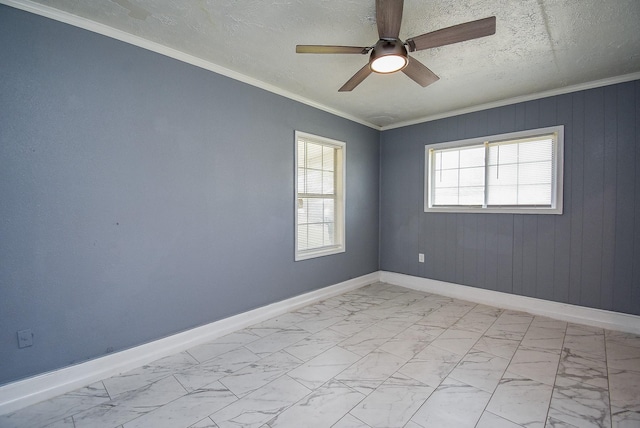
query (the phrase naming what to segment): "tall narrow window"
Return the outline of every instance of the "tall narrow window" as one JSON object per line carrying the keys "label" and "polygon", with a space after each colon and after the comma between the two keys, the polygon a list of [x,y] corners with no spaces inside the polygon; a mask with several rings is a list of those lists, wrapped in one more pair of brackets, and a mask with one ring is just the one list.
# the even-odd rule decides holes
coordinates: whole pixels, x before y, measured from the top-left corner
{"label": "tall narrow window", "polygon": [[554,127],[430,145],[426,146],[426,163],[425,212],[497,212],[562,214],[563,142],[563,126]]}
{"label": "tall narrow window", "polygon": [[295,260],[301,260],[338,253],[345,251],[344,236],[344,179],[345,143],[296,131],[295,137],[296,143],[296,198],[295,209],[296,217],[295,240]]}

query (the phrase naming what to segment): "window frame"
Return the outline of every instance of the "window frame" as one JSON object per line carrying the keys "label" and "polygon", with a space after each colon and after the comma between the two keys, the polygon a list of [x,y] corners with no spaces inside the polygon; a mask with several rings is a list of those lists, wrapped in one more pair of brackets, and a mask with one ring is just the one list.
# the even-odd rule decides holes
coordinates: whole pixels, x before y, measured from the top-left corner
{"label": "window frame", "polygon": [[[296,130],[294,141],[294,175],[295,179],[294,190],[294,214],[295,218],[294,231],[294,245],[295,261],[299,261],[336,254],[342,253],[346,251],[345,232],[346,218],[345,220],[346,204],[346,143],[344,142]],[[298,144],[300,139],[304,139],[320,145],[332,147],[336,150],[337,157],[334,169],[335,176],[334,181],[335,190],[334,203],[334,234],[335,244],[330,246],[321,247],[308,250],[300,250],[298,247],[298,231],[299,227],[298,208],[298,199],[306,193],[299,193],[298,167],[299,157]]]}
{"label": "window frame", "polygon": [[[564,125],[548,127],[495,135],[425,145],[424,212],[455,213],[501,213],[524,214],[554,214],[561,215],[563,211],[563,175],[564,153]],[[432,182],[432,163],[431,156],[432,150],[462,148],[473,146],[489,145],[501,142],[519,140],[525,140],[551,134],[555,134],[554,147],[554,153],[552,169],[552,206],[511,205],[507,206],[476,206],[464,205],[432,206],[433,191]],[[486,177],[487,160],[485,156],[484,168]],[[485,178],[484,186],[485,192],[488,185]]]}

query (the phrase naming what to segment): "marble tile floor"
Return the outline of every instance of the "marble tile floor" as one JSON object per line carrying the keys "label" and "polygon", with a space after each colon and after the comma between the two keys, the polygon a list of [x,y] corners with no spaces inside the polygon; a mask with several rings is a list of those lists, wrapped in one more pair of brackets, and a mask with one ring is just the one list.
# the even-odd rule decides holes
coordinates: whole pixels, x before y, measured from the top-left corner
{"label": "marble tile floor", "polygon": [[494,428],[541,427],[640,427],[640,337],[467,302],[381,283],[376,283],[286,314],[153,363],[7,415],[0,416],[0,427],[59,428],[111,427],[122,428],[152,427],[193,428],[262,427],[404,428],[456,427]]}

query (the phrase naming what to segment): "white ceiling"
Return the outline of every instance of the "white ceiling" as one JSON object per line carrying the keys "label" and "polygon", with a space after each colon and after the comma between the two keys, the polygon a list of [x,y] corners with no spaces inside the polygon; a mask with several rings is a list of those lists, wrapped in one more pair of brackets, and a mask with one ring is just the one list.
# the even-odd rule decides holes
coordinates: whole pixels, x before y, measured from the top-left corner
{"label": "white ceiling", "polygon": [[492,36],[410,54],[425,64],[441,78],[433,85],[422,88],[402,73],[387,75],[373,74],[351,92],[339,93],[338,89],[367,62],[368,57],[361,55],[315,55],[295,53],[295,44],[316,44],[370,46],[377,41],[375,0],[38,0],[0,0],[5,3],[140,45],[302,101],[380,129],[384,129],[515,99],[607,79],[629,80],[640,76],[640,0],[405,0],[401,40],[445,27],[490,16],[497,16],[497,32]]}

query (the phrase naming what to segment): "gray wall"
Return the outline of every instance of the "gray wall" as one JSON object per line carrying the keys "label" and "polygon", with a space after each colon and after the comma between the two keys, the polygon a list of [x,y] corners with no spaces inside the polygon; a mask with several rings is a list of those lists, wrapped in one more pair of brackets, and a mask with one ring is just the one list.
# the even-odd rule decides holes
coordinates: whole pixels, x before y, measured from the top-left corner
{"label": "gray wall", "polygon": [[[137,345],[277,301],[378,270],[379,132],[228,78],[99,35],[0,5],[0,326],[0,384],[5,383]],[[294,133],[296,129],[347,142],[347,253],[294,263]],[[17,349],[16,331],[32,328],[35,339],[32,348]]]}
{"label": "gray wall", "polygon": [[[0,5],[0,332],[0,384],[104,355],[380,269],[534,297],[640,315],[640,173],[640,81],[528,102],[379,133],[374,130],[244,84],[114,40]],[[424,144],[565,124],[565,211],[563,215],[427,214],[423,212]],[[293,263],[293,134],[296,129],[347,142],[347,253]],[[32,329],[36,338],[32,348],[17,349],[16,330]],[[426,253],[426,264],[417,263],[418,252]]]}
{"label": "gray wall", "polygon": [[[383,132],[381,138],[381,205],[380,266],[384,270],[549,300],[640,315],[640,121],[640,81],[631,82],[482,111]],[[564,215],[448,214],[423,212],[424,171],[424,149],[427,144],[544,127],[565,124]],[[425,264],[418,263],[418,252],[425,253]]]}

